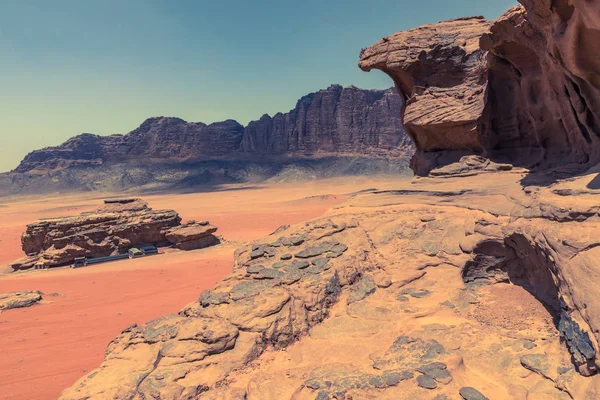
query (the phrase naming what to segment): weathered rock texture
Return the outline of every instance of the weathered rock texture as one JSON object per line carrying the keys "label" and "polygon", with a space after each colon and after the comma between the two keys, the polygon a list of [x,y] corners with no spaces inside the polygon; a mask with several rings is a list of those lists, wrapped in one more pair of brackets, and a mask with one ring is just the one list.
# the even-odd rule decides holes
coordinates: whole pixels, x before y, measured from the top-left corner
{"label": "weathered rock texture", "polygon": [[20,292],[0,293],[0,311],[5,310],[28,307],[35,304],[39,303],[42,299],[42,293],[38,291],[27,291],[25,292]]}
{"label": "weathered rock texture", "polygon": [[393,191],[375,191],[358,194],[325,217],[279,230],[265,239],[237,250],[233,273],[176,314],[160,318],[145,325],[128,328],[108,346],[104,363],[61,394],[61,399],[137,399],[160,398],[276,400],[287,399],[504,399],[593,399],[600,395],[600,377],[596,373],[600,305],[597,294],[600,219],[595,190],[585,188],[591,177],[556,183],[554,187],[521,189],[524,170],[487,172],[477,168],[475,174],[415,180]]}
{"label": "weathered rock texture", "polygon": [[165,235],[166,240],[174,244],[175,247],[184,250],[191,250],[210,246],[218,243],[217,237],[213,235],[217,230],[216,226],[211,225],[206,221],[202,221],[198,223],[191,221],[186,224],[174,227],[168,230]]}
{"label": "weathered rock texture", "polygon": [[246,157],[312,155],[319,153],[348,154],[376,154],[390,156],[404,156],[413,146],[404,133],[400,119],[401,100],[395,90],[364,90],[353,87],[343,88],[339,85],[334,85],[327,89],[307,95],[300,100],[295,109],[286,114],[278,113],[272,118],[265,114],[259,121],[251,122],[246,128],[232,120],[210,124],[187,122],[178,118],[159,117],[146,120],[140,127],[125,135],[100,136],[86,133],[75,137],[60,145],[30,152],[14,171],[18,173],[44,172],[71,167],[88,167],[125,162],[143,161],[147,163],[189,160],[224,159],[236,159]]}
{"label": "weathered rock texture", "polygon": [[546,168],[569,164],[580,170],[600,162],[600,132],[599,117],[600,95],[598,81],[600,63],[596,56],[600,40],[600,9],[587,1],[545,1],[521,0],[522,5],[512,8],[497,20],[490,22],[480,17],[454,20],[397,33],[385,38],[361,53],[360,67],[364,70],[379,69],[391,76],[406,103],[406,109],[402,112],[406,128],[418,149],[413,161],[413,169],[419,174],[427,174],[432,168],[455,161],[466,154],[479,154],[492,159],[530,167],[539,166]]}
{"label": "weathered rock texture", "polygon": [[286,114],[279,113],[272,117],[265,115],[259,120],[251,122],[246,128],[241,145],[242,151],[250,154],[273,155],[314,154],[319,152],[334,153],[376,154],[391,156],[405,155],[412,145],[408,137],[404,135],[400,117],[401,99],[394,89],[382,90],[363,90],[352,86],[345,88],[339,85],[333,85],[327,89],[305,96],[299,100],[295,108]]}
{"label": "weathered rock texture", "polygon": [[19,173],[39,171],[43,172],[70,167],[85,166],[95,166],[113,162],[144,160],[148,162],[155,160],[169,161],[189,158],[216,157],[234,153],[238,148],[244,132],[243,126],[232,120],[207,125],[202,123],[190,123],[178,118],[157,117],[147,119],[135,130],[125,135],[102,136],[85,133],[70,139],[60,146],[46,148],[29,153],[14,171]]}
{"label": "weathered rock texture", "polygon": [[206,223],[191,222],[181,226],[181,219],[175,210],[153,210],[141,199],[129,199],[120,201],[106,201],[104,206],[93,212],[83,213],[77,216],[44,220],[28,225],[26,231],[21,237],[22,247],[27,257],[13,263],[12,267],[16,270],[36,267],[52,267],[72,263],[76,257],[101,257],[123,253],[133,247],[151,244],[159,246],[174,245],[180,249],[189,250],[205,247],[218,243],[218,239],[212,234],[218,229]]}

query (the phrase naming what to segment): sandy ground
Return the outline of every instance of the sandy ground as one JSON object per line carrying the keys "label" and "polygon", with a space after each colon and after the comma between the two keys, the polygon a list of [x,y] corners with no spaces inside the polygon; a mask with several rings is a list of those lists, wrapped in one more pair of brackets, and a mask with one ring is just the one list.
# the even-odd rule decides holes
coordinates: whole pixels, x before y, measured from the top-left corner
{"label": "sandy ground", "polygon": [[[140,324],[159,316],[176,312],[231,271],[234,250],[240,242],[252,241],[269,234],[281,226],[311,219],[325,214],[327,210],[346,200],[349,193],[370,188],[389,189],[406,184],[406,177],[392,178],[352,178],[253,186],[228,186],[212,192],[185,194],[156,194],[142,197],[155,209],[168,208],[177,210],[184,219],[208,220],[220,227],[218,232],[227,242],[214,248],[189,252],[170,251],[165,254],[137,260],[127,260],[77,270],[61,269],[13,274],[0,277],[0,292],[38,290],[55,296],[46,296],[43,304],[20,310],[10,310],[0,314],[0,399],[55,399],[60,392],[102,361],[106,345],[125,328],[135,323]],[[41,218],[75,214],[96,208],[104,196],[95,193],[82,195],[32,197],[0,201],[0,267],[22,256],[19,238],[26,224]]]}

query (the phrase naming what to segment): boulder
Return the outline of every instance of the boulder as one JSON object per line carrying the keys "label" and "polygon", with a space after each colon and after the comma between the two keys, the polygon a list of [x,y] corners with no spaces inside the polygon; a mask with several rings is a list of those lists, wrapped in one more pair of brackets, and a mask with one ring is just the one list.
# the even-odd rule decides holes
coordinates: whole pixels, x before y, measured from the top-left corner
{"label": "boulder", "polygon": [[183,250],[192,250],[206,247],[217,244],[219,241],[217,237],[212,234],[217,231],[217,227],[209,224],[197,223],[194,222],[175,227],[168,230],[165,235],[166,238],[169,242],[174,243],[174,247]]}

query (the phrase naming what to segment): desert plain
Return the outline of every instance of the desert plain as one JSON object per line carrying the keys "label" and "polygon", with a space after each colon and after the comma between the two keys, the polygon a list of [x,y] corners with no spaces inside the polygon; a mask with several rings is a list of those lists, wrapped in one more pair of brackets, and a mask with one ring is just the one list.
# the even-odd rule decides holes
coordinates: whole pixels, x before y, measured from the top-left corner
{"label": "desert plain", "polygon": [[80,377],[90,371],[102,361],[107,344],[124,329],[135,323],[141,324],[163,315],[177,312],[186,304],[196,299],[202,290],[209,289],[232,271],[235,248],[266,236],[281,226],[295,224],[325,215],[330,209],[345,201],[352,193],[371,188],[392,188],[407,183],[407,176],[342,178],[290,183],[264,183],[256,185],[226,185],[215,191],[192,193],[166,193],[139,195],[155,209],[175,209],[185,220],[206,219],[217,226],[222,243],[214,247],[186,252],[168,249],[159,255],[135,260],[124,260],[77,269],[67,267],[14,273],[7,265],[23,255],[20,238],[26,225],[39,219],[74,215],[97,208],[104,198],[124,197],[117,193],[97,193],[18,197],[3,199],[0,208],[0,264],[3,268],[0,277],[0,292],[38,290],[46,294],[40,305],[0,312],[0,399],[53,399]]}

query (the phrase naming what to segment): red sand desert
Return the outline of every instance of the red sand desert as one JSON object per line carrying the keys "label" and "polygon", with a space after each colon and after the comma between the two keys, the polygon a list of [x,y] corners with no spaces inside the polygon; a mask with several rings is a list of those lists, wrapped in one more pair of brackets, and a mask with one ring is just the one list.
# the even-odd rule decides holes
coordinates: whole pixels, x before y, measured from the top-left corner
{"label": "red sand desert", "polygon": [[[346,199],[348,193],[373,187],[388,188],[406,178],[399,177],[386,180],[376,180],[365,178],[340,179],[298,183],[285,183],[241,188],[232,186],[216,192],[185,194],[166,194],[142,196],[155,209],[167,208],[177,210],[184,220],[205,218],[220,228],[217,233],[224,238],[223,244],[212,248],[188,252],[168,250],[165,254],[142,259],[121,261],[74,270],[68,268],[12,274],[5,267],[0,278],[0,292],[38,290],[47,293],[42,304],[23,309],[14,309],[0,313],[0,399],[55,399],[62,390],[102,362],[106,345],[124,329],[135,323],[140,324],[165,314],[176,313],[186,304],[196,299],[201,291],[211,287],[231,271],[234,249],[243,242],[253,241],[269,234],[282,225],[291,224],[318,217]],[[12,199],[0,207],[0,267],[23,256],[20,246],[20,236],[26,225],[40,218],[71,215],[96,208],[105,196],[94,194]]]}

